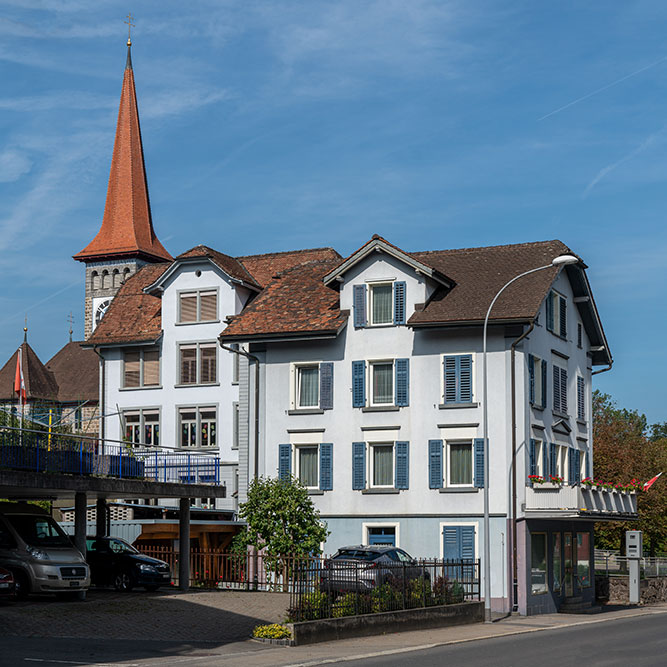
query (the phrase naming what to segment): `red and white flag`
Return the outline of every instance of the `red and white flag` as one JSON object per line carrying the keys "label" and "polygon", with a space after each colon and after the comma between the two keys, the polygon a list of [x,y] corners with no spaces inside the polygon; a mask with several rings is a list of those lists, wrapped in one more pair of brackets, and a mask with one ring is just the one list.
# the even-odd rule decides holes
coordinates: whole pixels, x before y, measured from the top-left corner
{"label": "red and white flag", "polygon": [[663,473],[661,472],[653,478],[651,480],[644,484],[643,489],[645,491],[647,491],[654,483]]}
{"label": "red and white flag", "polygon": [[26,400],[26,395],[25,382],[23,373],[22,362],[22,351],[20,347],[17,354],[17,361],[15,377],[14,384],[14,391],[17,393],[18,397],[24,401]]}

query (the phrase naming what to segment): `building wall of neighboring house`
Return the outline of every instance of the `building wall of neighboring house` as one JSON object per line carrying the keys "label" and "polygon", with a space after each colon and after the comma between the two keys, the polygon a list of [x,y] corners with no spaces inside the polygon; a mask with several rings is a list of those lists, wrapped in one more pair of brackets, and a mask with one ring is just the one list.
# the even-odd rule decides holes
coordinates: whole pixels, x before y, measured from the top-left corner
{"label": "building wall of neighboring house", "polygon": [[[160,355],[160,384],[156,387],[123,389],[123,352],[137,348],[112,348],[104,351],[106,362],[106,410],[108,414],[133,410],[157,408],[160,413],[160,445],[182,451],[193,451],[217,454],[223,462],[234,465],[225,467],[228,497],[220,503],[220,507],[232,507],[236,500],[231,494],[235,478],[235,467],[238,463],[238,449],[234,435],[234,406],[239,400],[238,382],[233,380],[235,355],[220,348],[216,337],[225,326],[224,322],[226,317],[237,313],[248,298],[248,290],[233,284],[231,280],[207,261],[181,265],[166,281],[162,295],[162,319],[163,335],[158,344]],[[193,343],[214,343],[216,351],[216,383],[192,386],[180,385],[179,345]],[[216,446],[205,448],[182,448],[180,436],[179,410],[191,407],[208,408],[216,410]],[[214,322],[182,324],[178,322],[179,295],[180,291],[205,290],[218,290],[218,317]],[[120,440],[124,437],[120,415],[111,415],[106,420],[106,438]]]}

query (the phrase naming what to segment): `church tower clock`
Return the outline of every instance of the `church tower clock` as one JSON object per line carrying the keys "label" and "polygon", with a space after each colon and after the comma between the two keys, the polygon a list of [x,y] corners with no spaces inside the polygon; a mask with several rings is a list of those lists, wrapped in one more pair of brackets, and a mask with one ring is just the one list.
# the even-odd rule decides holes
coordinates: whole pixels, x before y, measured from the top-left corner
{"label": "church tower clock", "polygon": [[131,56],[131,43],[128,38],[128,49],[105,207],[101,228],[93,240],[73,258],[86,264],[85,295],[85,339],[89,337],[103,317],[110,303],[125,281],[147,263],[169,261],[173,259],[157,238],[153,228],[144,160]]}

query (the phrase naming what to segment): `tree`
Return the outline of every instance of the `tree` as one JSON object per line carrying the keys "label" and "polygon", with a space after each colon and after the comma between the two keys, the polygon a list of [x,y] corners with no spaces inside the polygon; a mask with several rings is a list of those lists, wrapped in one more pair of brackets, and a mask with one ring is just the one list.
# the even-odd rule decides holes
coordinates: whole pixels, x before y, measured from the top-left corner
{"label": "tree", "polygon": [[[594,478],[616,482],[634,479],[644,483],[661,471],[667,471],[667,438],[663,433],[663,425],[657,424],[649,427],[645,416],[636,411],[618,408],[610,396],[596,391],[593,395],[594,447]],[[656,483],[647,493],[639,492],[638,497],[639,522],[601,523],[596,524],[596,545],[605,548],[619,548],[623,545],[624,530],[643,530],[645,544],[652,554],[667,548],[667,485]]]}
{"label": "tree", "polygon": [[247,501],[241,504],[239,514],[247,523],[246,539],[248,544],[262,550],[266,561],[271,569],[277,572],[281,561],[288,557],[303,557],[321,553],[321,543],[325,541],[329,533],[304,486],[294,479],[261,478],[252,481],[248,490]]}

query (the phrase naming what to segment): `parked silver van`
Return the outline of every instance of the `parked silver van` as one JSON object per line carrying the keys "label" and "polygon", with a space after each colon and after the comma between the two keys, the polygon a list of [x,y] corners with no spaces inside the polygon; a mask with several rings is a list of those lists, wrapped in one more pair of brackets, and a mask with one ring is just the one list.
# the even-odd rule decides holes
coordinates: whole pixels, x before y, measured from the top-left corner
{"label": "parked silver van", "polygon": [[83,599],[90,584],[90,571],[85,559],[54,519],[44,510],[38,506],[26,503],[6,503],[0,503],[0,565],[13,573],[16,583],[16,593],[18,597],[24,597],[29,593],[54,593]]}

